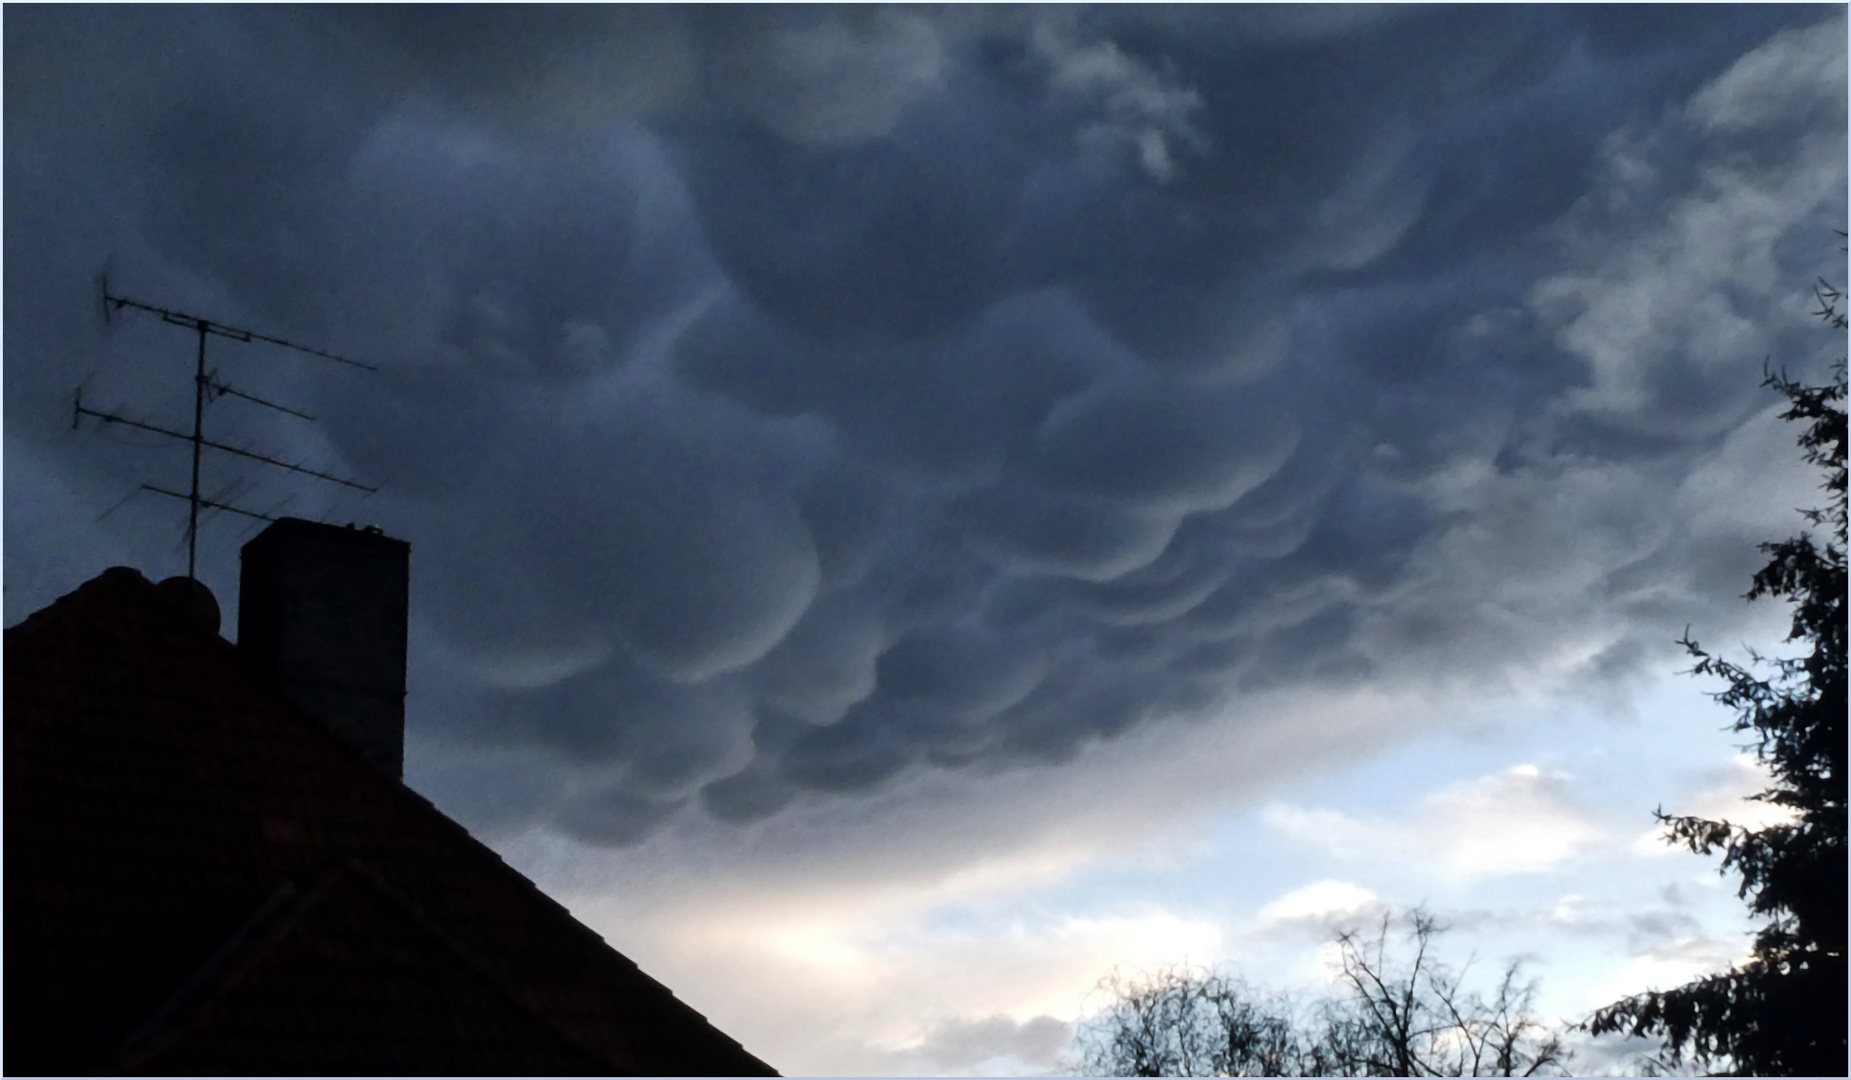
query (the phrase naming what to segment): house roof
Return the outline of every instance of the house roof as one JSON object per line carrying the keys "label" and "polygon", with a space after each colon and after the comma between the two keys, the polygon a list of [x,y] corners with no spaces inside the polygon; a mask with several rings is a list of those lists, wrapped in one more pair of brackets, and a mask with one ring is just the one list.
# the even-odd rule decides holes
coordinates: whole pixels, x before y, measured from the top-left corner
{"label": "house roof", "polygon": [[318,720],[290,704],[225,641],[193,622],[135,570],[115,567],[5,633],[5,1071],[10,1072],[357,1072],[772,1075],[772,1070],[629,961],[430,803],[333,737]]}

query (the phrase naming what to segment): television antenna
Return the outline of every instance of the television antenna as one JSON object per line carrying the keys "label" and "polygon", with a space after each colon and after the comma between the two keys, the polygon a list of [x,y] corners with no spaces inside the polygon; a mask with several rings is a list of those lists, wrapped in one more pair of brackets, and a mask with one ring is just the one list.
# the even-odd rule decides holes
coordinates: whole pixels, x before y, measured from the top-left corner
{"label": "television antenna", "polygon": [[207,338],[217,336],[240,342],[264,342],[372,372],[378,367],[329,352],[210,319],[156,306],[110,292],[107,275],[98,275],[98,288],[104,321],[110,324],[125,308],[158,316],[165,323],[190,329],[197,335],[193,420],[191,434],[83,405],[81,384],[75,392],[72,427],[76,430],[83,416],[95,417],[105,424],[120,424],[189,442],[191,446],[191,485],[185,493],[152,484],[142,484],[141,489],[189,502],[187,534],[188,554],[187,577],[196,579],[197,536],[201,508],[221,510],[261,520],[276,521],[272,515],[240,507],[219,499],[200,495],[200,474],[202,451],[212,449],[371,494],[378,490],[357,480],[283,460],[205,437],[203,423],[205,406],[217,397],[231,396],[308,421],[315,420],[309,414],[231,386],[206,367]]}

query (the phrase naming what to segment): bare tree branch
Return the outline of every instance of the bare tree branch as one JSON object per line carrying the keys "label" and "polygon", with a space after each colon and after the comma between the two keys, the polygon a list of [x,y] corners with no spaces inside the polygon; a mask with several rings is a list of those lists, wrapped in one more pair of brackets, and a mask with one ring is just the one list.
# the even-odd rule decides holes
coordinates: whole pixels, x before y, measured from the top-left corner
{"label": "bare tree branch", "polygon": [[1517,963],[1505,968],[1491,998],[1465,988],[1466,967],[1456,970],[1439,960],[1433,941],[1443,930],[1428,912],[1419,910],[1384,917],[1370,937],[1350,929],[1336,934],[1338,994],[1301,1010],[1290,997],[1254,990],[1237,977],[1176,967],[1132,979],[1114,973],[1100,983],[1108,1005],[1080,1025],[1081,1071],[1093,1075],[1474,1075],[1534,1076],[1565,1074],[1569,1058],[1561,1039],[1533,1016],[1534,984],[1521,982]]}

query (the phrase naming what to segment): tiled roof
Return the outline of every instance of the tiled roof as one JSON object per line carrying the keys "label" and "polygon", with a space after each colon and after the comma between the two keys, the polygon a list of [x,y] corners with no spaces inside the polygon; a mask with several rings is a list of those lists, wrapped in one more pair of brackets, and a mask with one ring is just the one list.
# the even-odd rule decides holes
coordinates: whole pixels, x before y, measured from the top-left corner
{"label": "tiled roof", "polygon": [[110,1071],[767,1074],[772,1071],[609,946],[424,799],[360,757],[282,697],[223,640],[190,623],[135,570],[115,567],[5,633],[5,1071],[39,1073]]}
{"label": "tiled roof", "polygon": [[287,882],[124,1046],[110,1067],[114,1072],[214,1075],[401,1073],[595,1075],[611,1071],[611,1063],[520,1003],[506,989],[447,943],[373,876],[350,864],[329,870],[305,891]]}

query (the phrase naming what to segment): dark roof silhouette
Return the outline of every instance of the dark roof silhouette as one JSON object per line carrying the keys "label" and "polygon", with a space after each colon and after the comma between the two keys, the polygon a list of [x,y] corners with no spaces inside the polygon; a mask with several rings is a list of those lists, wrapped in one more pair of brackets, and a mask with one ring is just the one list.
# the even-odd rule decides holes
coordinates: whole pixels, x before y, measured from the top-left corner
{"label": "dark roof silhouette", "polygon": [[770,1075],[774,1072],[629,961],[445,815],[284,698],[240,653],[131,569],[114,567],[5,633],[5,1071],[9,1073],[377,1073]]}

